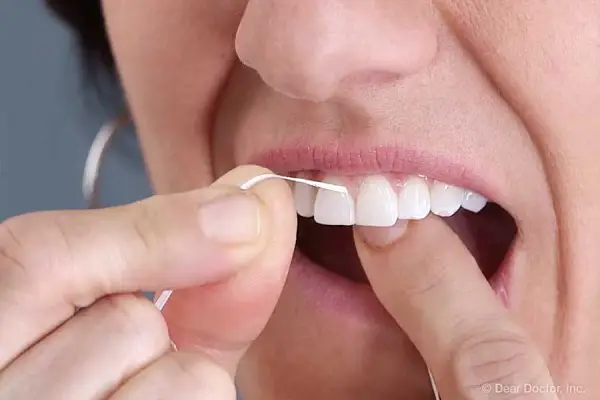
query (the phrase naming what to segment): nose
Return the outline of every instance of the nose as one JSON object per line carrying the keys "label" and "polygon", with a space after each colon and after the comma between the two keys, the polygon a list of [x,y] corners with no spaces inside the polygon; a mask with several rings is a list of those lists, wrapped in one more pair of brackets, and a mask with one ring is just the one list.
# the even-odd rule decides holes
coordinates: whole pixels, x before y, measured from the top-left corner
{"label": "nose", "polygon": [[438,45],[438,29],[432,4],[427,0],[248,0],[246,9],[239,25],[235,41],[236,51],[241,62],[256,70],[265,82],[274,89],[290,97],[316,101],[324,101],[334,96],[340,88],[360,82],[367,83],[402,79],[426,68],[435,57]]}

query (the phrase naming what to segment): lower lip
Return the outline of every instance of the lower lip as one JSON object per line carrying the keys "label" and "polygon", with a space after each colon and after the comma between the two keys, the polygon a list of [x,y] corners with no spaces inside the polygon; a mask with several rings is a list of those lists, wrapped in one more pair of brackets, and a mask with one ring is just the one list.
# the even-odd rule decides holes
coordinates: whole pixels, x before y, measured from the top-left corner
{"label": "lower lip", "polygon": [[298,293],[312,300],[320,313],[333,314],[337,317],[348,318],[355,322],[362,321],[371,324],[398,327],[393,319],[378,300],[370,286],[352,281],[317,265],[296,249],[293,258],[288,279],[292,279],[302,293]]}
{"label": "lower lip", "polygon": [[506,308],[510,308],[510,294],[508,289],[510,286],[510,275],[511,269],[514,263],[514,256],[516,243],[518,238],[515,238],[497,271],[489,280],[490,285],[498,297]]}
{"label": "lower lip", "polygon": [[[311,298],[320,313],[328,313],[357,322],[358,321],[366,322],[371,325],[392,326],[397,328],[397,324],[376,297],[371,287],[366,284],[355,282],[319,266],[306,257],[303,253],[296,248],[292,261],[289,276],[301,291],[300,295]],[[514,242],[499,269],[489,281],[490,285],[501,302],[507,307],[509,306],[509,274],[514,252]]]}

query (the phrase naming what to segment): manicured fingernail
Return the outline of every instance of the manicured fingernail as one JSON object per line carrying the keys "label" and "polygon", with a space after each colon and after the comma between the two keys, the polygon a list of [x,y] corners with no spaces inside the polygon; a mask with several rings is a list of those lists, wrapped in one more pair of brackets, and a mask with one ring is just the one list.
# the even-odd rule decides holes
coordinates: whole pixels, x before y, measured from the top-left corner
{"label": "manicured fingernail", "polygon": [[243,193],[224,196],[202,205],[199,211],[199,216],[200,226],[207,238],[223,244],[231,245],[240,244],[246,244],[254,241],[258,238],[261,228],[261,207],[257,198],[250,193]]}
{"label": "manicured fingernail", "polygon": [[407,229],[408,221],[404,220],[399,220],[393,227],[376,227],[356,226],[356,231],[359,237],[361,237],[364,242],[370,246],[376,248],[383,248],[388,246],[397,241],[401,237],[403,236]]}

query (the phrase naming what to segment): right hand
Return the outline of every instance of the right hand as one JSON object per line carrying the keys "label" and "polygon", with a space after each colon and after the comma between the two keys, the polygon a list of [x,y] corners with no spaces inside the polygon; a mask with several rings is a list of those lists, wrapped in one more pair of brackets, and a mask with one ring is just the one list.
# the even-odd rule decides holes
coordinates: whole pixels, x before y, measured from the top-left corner
{"label": "right hand", "polygon": [[553,380],[547,363],[540,350],[497,297],[482,273],[473,257],[461,240],[439,217],[429,216],[423,220],[410,222],[406,230],[391,228],[384,229],[360,228],[356,230],[355,241],[358,253],[368,278],[377,297],[418,349],[436,381],[442,400],[467,399],[507,399],[558,400],[557,391],[562,390]]}
{"label": "right hand", "polygon": [[[245,193],[236,187],[250,178],[270,171],[257,167],[240,167],[230,172],[209,187],[187,193],[155,197],[126,206],[90,211],[65,211],[34,213],[9,219],[0,225],[0,399],[20,400],[41,399],[198,399],[235,400],[233,379],[238,361],[264,327],[274,308],[283,287],[295,243],[296,216],[288,183],[274,180],[265,182]],[[165,288],[177,289],[165,309],[165,318],[139,291],[159,291]],[[175,341],[179,351],[171,351],[170,337]]]}

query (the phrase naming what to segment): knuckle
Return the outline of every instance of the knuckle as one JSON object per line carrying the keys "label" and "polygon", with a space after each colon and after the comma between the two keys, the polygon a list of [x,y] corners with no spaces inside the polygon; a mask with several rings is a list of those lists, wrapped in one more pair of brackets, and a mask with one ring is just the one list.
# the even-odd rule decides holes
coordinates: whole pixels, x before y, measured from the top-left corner
{"label": "knuckle", "polygon": [[3,221],[0,225],[0,270],[3,274],[3,278],[20,287],[24,284],[39,296],[45,294],[45,288],[53,287],[55,282],[70,276],[66,271],[70,269],[73,251],[72,244],[59,217],[49,211],[22,215]]}
{"label": "knuckle", "polygon": [[[483,394],[482,387],[488,384],[492,387],[513,388],[519,388],[526,384],[532,384],[540,381],[544,373],[541,357],[536,353],[535,348],[530,345],[525,338],[514,333],[483,332],[471,336],[459,344],[453,354],[452,361],[452,372],[458,388],[466,398],[480,398]],[[517,398],[524,394],[511,391],[496,394],[506,396],[501,398]]]}
{"label": "knuckle", "polygon": [[0,223],[0,264],[4,270],[8,266],[15,266],[22,270],[25,270],[25,264],[22,260],[21,246],[20,241],[16,235],[14,226],[16,219],[10,219]]}
{"label": "knuckle", "polygon": [[160,203],[155,199],[149,199],[135,204],[135,212],[131,222],[131,229],[134,240],[146,251],[152,251],[161,245],[161,236],[158,228],[156,224],[158,210],[157,209],[157,203]]}
{"label": "knuckle", "polygon": [[[40,280],[36,279],[38,266],[34,258],[23,243],[26,239],[22,237],[23,235],[23,217],[14,217],[5,221],[0,224],[0,273],[2,277],[1,281],[4,287],[23,292],[31,291],[39,295],[41,288],[30,287]],[[31,290],[23,290],[28,287]]]}
{"label": "knuckle", "polygon": [[140,295],[128,294],[109,296],[99,301],[99,312],[103,314],[105,322],[109,324],[111,331],[121,336],[135,340],[136,346],[145,346],[143,345],[167,347],[170,342],[168,331],[165,321],[161,314],[152,303]]}
{"label": "knuckle", "polygon": [[[525,384],[538,381],[542,374],[542,365],[539,358],[534,349],[522,336],[509,332],[499,333],[483,332],[471,336],[457,346],[452,359],[453,374],[460,389],[467,398],[477,398],[482,396],[482,385],[499,385],[504,388],[518,388]],[[505,392],[505,398],[512,398],[523,393]]]}

